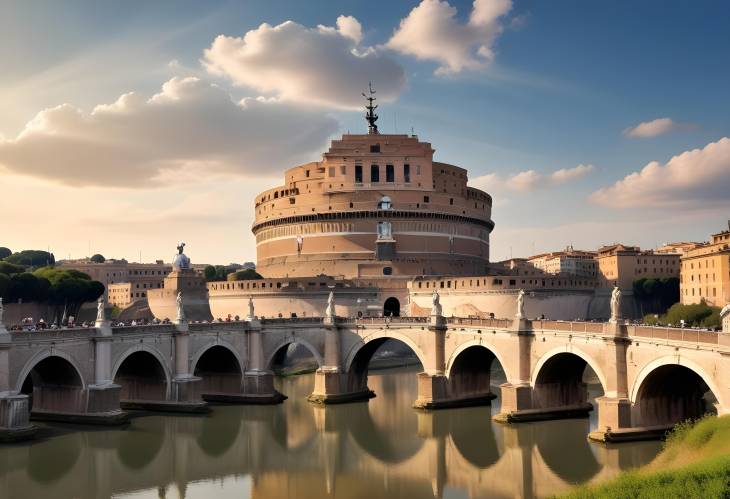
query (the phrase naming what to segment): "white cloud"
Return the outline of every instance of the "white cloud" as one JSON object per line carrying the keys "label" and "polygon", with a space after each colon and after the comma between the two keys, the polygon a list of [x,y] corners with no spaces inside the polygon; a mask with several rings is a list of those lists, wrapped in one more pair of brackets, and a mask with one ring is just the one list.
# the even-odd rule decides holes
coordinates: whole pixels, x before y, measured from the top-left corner
{"label": "white cloud", "polygon": [[338,124],[333,118],[274,100],[250,99],[234,102],[225,90],[195,78],[173,78],[163,85],[161,92],[147,99],[136,93],[127,93],[111,104],[97,106],[90,114],[66,104],[39,112],[16,138],[0,140],[0,165],[16,173],[49,179],[73,185],[128,186],[157,186],[186,179],[193,180],[216,174],[242,174],[258,176],[307,160],[321,151],[328,137],[336,131]]}
{"label": "white cloud", "polygon": [[319,26],[315,28],[308,28],[292,21],[288,21],[274,27],[265,23],[245,34],[242,38],[219,35],[204,53],[203,64],[210,73],[228,77],[237,85],[249,87],[285,100],[348,109],[362,107],[361,91],[371,80],[381,100],[390,101],[396,98],[405,85],[406,80],[403,68],[391,58],[374,48],[361,46],[362,30],[360,23],[353,17],[339,16],[336,27]]}
{"label": "white cloud", "polygon": [[639,123],[637,126],[627,128],[622,132],[625,136],[633,138],[650,138],[665,134],[690,127],[690,125],[677,123],[669,118],[659,118],[651,121]]}
{"label": "white cloud", "polygon": [[560,184],[580,178],[593,170],[593,165],[581,165],[571,168],[565,168],[546,174],[531,170],[524,171],[505,177],[500,176],[499,174],[493,173],[477,177],[469,183],[478,188],[484,189],[490,192],[504,190],[516,192],[530,192],[542,187],[548,187]]}
{"label": "white cloud", "polygon": [[600,189],[591,195],[591,200],[599,204],[614,207],[666,207],[670,206],[687,207],[699,207],[728,202],[730,189],[730,138],[725,137],[715,142],[708,144],[703,148],[686,151],[671,158],[664,166],[655,161],[649,163],[638,172],[633,172],[611,186]]}
{"label": "white cloud", "polygon": [[467,23],[461,24],[456,18],[457,10],[446,1],[436,0],[424,0],[402,20],[399,27],[387,43],[387,47],[402,53],[414,56],[419,59],[436,61],[440,64],[435,73],[441,75],[482,68],[494,58],[493,46],[496,39],[503,29],[499,19],[510,11],[512,4],[512,0],[474,0],[471,14]]}

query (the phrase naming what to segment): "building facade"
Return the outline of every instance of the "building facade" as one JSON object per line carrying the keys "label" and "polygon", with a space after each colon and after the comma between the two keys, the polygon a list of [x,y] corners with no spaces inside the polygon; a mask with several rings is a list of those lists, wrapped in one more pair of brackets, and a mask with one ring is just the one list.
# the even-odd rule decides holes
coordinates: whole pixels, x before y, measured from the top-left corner
{"label": "building facade", "polygon": [[467,172],[463,168],[433,161],[434,148],[410,135],[383,135],[373,133],[365,135],[348,134],[334,141],[321,160],[286,170],[283,185],[258,194],[255,203],[255,219],[252,229],[256,238],[257,271],[265,277],[300,277],[324,274],[348,279],[379,276],[464,275],[486,272],[489,259],[489,237],[494,225],[491,219],[492,199],[486,192],[467,186]]}
{"label": "building facade", "polygon": [[729,230],[713,234],[710,242],[686,251],[681,258],[680,298],[682,304],[691,304],[700,303],[703,299],[708,305],[721,307],[730,302],[730,222]]}
{"label": "building facade", "polygon": [[162,288],[165,276],[172,270],[172,266],[159,260],[155,263],[131,263],[124,260],[108,260],[102,263],[97,263],[85,260],[67,260],[59,262],[58,266],[78,270],[87,274],[94,280],[101,282],[105,287],[104,299],[111,304],[122,308],[140,299],[146,298],[149,290]]}
{"label": "building facade", "polygon": [[651,250],[642,251],[639,247],[615,244],[600,248],[597,253],[599,287],[610,288],[617,286],[623,291],[632,291],[634,281],[644,278],[678,278],[680,271],[680,255],[675,253],[657,253]]}
{"label": "building facade", "polygon": [[598,265],[596,261],[597,252],[574,250],[572,246],[568,246],[564,251],[547,253],[533,256],[528,259],[531,264],[549,274],[564,274],[578,277],[593,278],[597,276]]}

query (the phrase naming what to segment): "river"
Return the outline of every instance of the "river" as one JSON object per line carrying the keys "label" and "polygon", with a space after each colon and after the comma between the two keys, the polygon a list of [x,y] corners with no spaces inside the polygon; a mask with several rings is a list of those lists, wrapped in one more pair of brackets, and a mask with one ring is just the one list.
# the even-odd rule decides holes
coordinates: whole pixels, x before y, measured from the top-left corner
{"label": "river", "polygon": [[74,498],[175,499],[246,498],[410,498],[545,497],[568,490],[574,484],[604,480],[624,469],[648,463],[662,447],[657,441],[606,446],[589,443],[586,438],[596,418],[545,422],[506,426],[490,421],[499,408],[499,397],[490,406],[418,413],[410,407],[416,396],[416,367],[371,372],[368,383],[378,396],[368,402],[326,407],[313,406],[304,399],[312,390],[314,377],[310,374],[277,379],[278,389],[290,397],[279,406],[215,406],[209,416],[136,415],[128,427],[119,429],[43,425],[39,441],[0,447],[0,498]]}

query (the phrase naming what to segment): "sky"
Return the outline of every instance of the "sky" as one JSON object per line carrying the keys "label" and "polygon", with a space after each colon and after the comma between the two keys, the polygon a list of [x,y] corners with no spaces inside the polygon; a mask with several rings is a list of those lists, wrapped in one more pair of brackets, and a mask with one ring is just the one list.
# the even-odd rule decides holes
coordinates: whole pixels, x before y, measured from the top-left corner
{"label": "sky", "polygon": [[0,0],[0,245],[16,250],[50,248],[58,258],[80,258],[96,253],[132,261],[170,260],[180,240],[194,263],[255,262],[255,241],[250,231],[255,193],[280,184],[285,168],[319,159],[331,140],[346,132],[365,133],[360,93],[370,80],[378,92],[381,133],[414,133],[434,146],[436,160],[468,168],[469,184],[493,195],[492,261],[573,247],[589,249],[616,242],[650,248],[672,241],[701,241],[727,227],[730,205],[730,3],[720,0],[677,1],[485,0],[311,1],[42,1]]}

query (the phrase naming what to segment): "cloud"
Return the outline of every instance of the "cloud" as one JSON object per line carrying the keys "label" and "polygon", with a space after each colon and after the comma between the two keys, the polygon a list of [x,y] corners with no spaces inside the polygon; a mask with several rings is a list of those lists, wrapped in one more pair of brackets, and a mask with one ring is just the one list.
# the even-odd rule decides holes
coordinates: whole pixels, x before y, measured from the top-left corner
{"label": "cloud", "polygon": [[533,170],[524,171],[505,177],[500,176],[499,174],[493,173],[477,177],[469,183],[478,188],[484,189],[490,192],[504,190],[519,192],[530,192],[542,187],[548,187],[557,185],[577,179],[587,174],[593,170],[593,165],[581,165],[571,168],[565,168],[557,170],[548,174],[544,174]]}
{"label": "cloud", "polygon": [[76,186],[96,185],[103,186],[152,187],[219,174],[248,175],[259,176],[307,160],[318,153],[338,127],[337,121],[330,117],[275,100],[250,99],[234,102],[228,93],[214,85],[190,77],[170,79],[163,86],[161,92],[147,99],[136,93],[126,93],[112,104],[98,105],[90,114],[66,104],[39,112],[16,138],[0,140],[0,166],[16,173],[49,179]]}
{"label": "cloud", "polygon": [[481,69],[495,57],[493,47],[497,37],[504,30],[499,20],[508,13],[512,5],[512,0],[474,0],[471,14],[467,23],[461,25],[456,17],[457,10],[446,1],[436,0],[424,0],[403,19],[386,46],[396,51],[424,60],[436,61],[441,64],[434,72],[438,75],[452,74],[467,70]]}
{"label": "cloud", "polygon": [[660,118],[650,121],[641,123],[633,127],[626,128],[623,132],[625,136],[633,138],[650,138],[662,135],[676,131],[691,128],[693,125],[676,123],[671,118]]}
{"label": "cloud", "polygon": [[203,64],[210,73],[230,78],[237,85],[249,87],[287,101],[303,102],[330,107],[350,109],[363,107],[361,92],[371,80],[381,100],[393,101],[405,86],[406,80],[403,68],[395,61],[375,48],[361,46],[362,30],[360,23],[352,16],[339,16],[336,27],[319,26],[315,28],[308,28],[292,21],[288,21],[274,27],[265,23],[253,30],[248,31],[242,38],[219,35],[204,53]]}
{"label": "cloud", "polygon": [[704,148],[687,151],[673,157],[664,166],[655,161],[649,163],[638,172],[633,172],[611,186],[597,190],[589,197],[593,202],[610,207],[699,207],[716,203],[727,203],[730,190],[730,138],[725,137],[715,142],[709,143]]}

